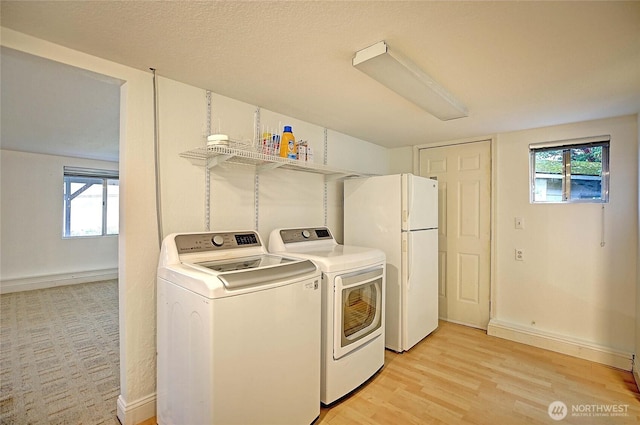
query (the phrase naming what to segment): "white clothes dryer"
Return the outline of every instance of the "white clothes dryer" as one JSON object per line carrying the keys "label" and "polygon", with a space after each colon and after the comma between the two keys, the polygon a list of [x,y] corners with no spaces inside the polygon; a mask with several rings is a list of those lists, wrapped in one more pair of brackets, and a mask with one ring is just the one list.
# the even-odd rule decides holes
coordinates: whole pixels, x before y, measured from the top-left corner
{"label": "white clothes dryer", "polygon": [[268,254],[256,231],[239,232],[212,232],[168,235],[163,242],[158,266],[157,293],[157,419],[159,425],[211,424],[238,425],[288,424],[295,425],[312,423],[320,414],[320,271],[311,261],[287,256]]}
{"label": "white clothes dryer", "polygon": [[322,273],[321,291],[322,295],[321,368],[320,401],[326,405],[332,403],[360,386],[384,366],[385,278],[386,257],[382,250],[338,244],[327,227],[309,228],[277,229],[271,232],[269,240],[269,251],[311,260],[319,266]]}

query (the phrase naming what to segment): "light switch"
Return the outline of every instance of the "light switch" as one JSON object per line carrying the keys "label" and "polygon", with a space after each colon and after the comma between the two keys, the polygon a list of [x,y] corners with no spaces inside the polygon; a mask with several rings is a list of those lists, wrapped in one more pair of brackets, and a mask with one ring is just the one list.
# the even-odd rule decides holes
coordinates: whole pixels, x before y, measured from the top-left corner
{"label": "light switch", "polygon": [[524,219],[521,217],[515,217],[515,221],[514,219],[515,225],[515,229],[524,229]]}

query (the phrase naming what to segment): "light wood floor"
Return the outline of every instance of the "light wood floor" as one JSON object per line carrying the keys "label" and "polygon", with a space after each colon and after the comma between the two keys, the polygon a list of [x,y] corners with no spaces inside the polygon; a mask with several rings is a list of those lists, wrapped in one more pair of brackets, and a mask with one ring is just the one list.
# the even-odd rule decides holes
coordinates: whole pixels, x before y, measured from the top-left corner
{"label": "light wood floor", "polygon": [[[538,424],[579,424],[616,425],[640,423],[640,396],[631,373],[572,357],[489,336],[483,331],[441,321],[439,329],[403,355],[386,350],[384,368],[356,391],[328,407],[322,407],[320,417],[314,425],[371,424],[381,425],[428,424],[464,424],[485,425]],[[567,406],[568,414],[562,421],[553,421],[548,414],[548,406],[555,401],[561,401]],[[611,409],[614,404],[619,412],[617,416],[602,413],[586,416],[586,409]],[[573,408],[582,410],[582,417],[572,412]],[[156,424],[154,418],[144,422],[144,425]]]}

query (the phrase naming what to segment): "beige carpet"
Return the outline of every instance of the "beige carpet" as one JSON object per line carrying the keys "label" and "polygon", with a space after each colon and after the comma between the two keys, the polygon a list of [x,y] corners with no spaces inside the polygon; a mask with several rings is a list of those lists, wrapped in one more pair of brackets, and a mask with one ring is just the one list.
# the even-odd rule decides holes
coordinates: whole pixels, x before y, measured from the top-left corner
{"label": "beige carpet", "polygon": [[106,281],[6,294],[1,295],[0,316],[0,424],[81,424],[85,425],[116,424],[116,401],[119,393],[118,280]]}

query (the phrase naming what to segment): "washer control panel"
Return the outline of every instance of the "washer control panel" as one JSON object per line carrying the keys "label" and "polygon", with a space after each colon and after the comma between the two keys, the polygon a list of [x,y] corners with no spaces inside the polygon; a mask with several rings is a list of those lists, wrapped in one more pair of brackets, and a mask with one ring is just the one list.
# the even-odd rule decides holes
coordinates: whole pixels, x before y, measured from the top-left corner
{"label": "washer control panel", "polygon": [[284,229],[280,231],[280,236],[284,244],[291,243],[324,240],[331,240],[334,238],[327,227],[318,227],[316,228]]}
{"label": "washer control panel", "polygon": [[215,232],[192,234],[184,234],[176,235],[175,239],[175,243],[179,254],[242,248],[247,247],[258,247],[262,246],[260,239],[257,233],[253,231],[245,232]]}

